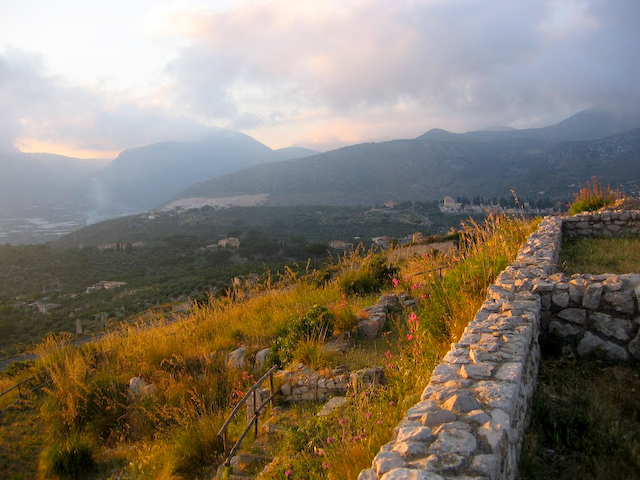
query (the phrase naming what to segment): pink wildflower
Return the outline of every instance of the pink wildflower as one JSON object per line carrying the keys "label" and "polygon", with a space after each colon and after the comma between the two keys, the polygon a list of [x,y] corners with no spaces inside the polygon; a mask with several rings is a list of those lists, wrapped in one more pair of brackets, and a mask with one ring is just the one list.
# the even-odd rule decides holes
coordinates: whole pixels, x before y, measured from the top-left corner
{"label": "pink wildflower", "polygon": [[395,406],[396,404],[396,402],[392,400],[390,400],[389,403],[390,406]]}
{"label": "pink wildflower", "polygon": [[330,469],[330,464],[327,462],[322,462],[322,468],[325,469]]}
{"label": "pink wildflower", "polygon": [[340,418],[339,420],[339,424],[342,425],[344,425],[346,422],[346,418]]}
{"label": "pink wildflower", "polygon": [[371,418],[372,415],[371,412],[366,412],[365,416],[367,419]]}
{"label": "pink wildflower", "polygon": [[289,478],[292,473],[292,471],[293,470],[289,469],[284,472],[285,476],[285,477]]}
{"label": "pink wildflower", "polygon": [[393,277],[392,282],[394,286],[394,287],[398,287],[399,283],[398,279]]}
{"label": "pink wildflower", "polygon": [[334,440],[334,438],[330,436],[331,437],[327,437],[327,443],[329,443],[329,444],[333,442]]}
{"label": "pink wildflower", "polygon": [[413,339],[413,335],[411,334],[407,334],[406,337],[408,341],[411,341]]}

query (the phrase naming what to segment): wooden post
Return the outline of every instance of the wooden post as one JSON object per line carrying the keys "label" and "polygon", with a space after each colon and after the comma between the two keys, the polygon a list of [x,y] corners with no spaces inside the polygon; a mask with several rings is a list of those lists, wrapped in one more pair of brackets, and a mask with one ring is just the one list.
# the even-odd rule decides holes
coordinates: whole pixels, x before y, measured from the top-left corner
{"label": "wooden post", "polygon": [[270,386],[270,396],[272,397],[270,403],[271,403],[271,407],[274,408],[275,404],[274,399],[275,399],[274,392],[274,387],[273,374],[272,372],[269,376]]}
{"label": "wooden post", "polygon": [[253,406],[254,424],[254,428],[255,436],[257,439],[258,433],[258,415],[259,413],[257,409],[258,408],[257,399],[257,389],[253,389]]}

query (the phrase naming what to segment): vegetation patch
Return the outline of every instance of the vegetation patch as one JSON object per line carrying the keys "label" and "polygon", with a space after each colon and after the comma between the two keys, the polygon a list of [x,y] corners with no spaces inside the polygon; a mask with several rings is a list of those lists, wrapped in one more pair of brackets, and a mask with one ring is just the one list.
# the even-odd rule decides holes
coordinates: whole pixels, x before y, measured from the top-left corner
{"label": "vegetation patch", "polygon": [[[33,432],[46,443],[41,459],[41,472],[71,476],[82,468],[90,469],[89,457],[99,472],[109,468],[109,459],[119,462],[113,474],[139,480],[157,478],[189,479],[204,475],[203,468],[216,468],[221,460],[220,443],[213,434],[260,372],[251,368],[251,356],[281,339],[279,353],[320,368],[335,361],[354,367],[385,366],[385,384],[374,389],[356,384],[344,409],[321,421],[313,416],[320,406],[311,403],[289,429],[266,446],[246,441],[242,448],[252,450],[267,449],[275,461],[263,478],[353,478],[370,463],[406,410],[417,401],[435,365],[471,319],[484,299],[486,288],[513,257],[537,223],[499,215],[482,224],[468,223],[460,237],[460,248],[452,255],[429,253],[401,257],[396,266],[389,263],[387,257],[369,252],[340,259],[325,273],[287,270],[258,284],[198,303],[186,316],[170,321],[159,316],[124,325],[92,342],[73,346],[70,335],[49,336],[38,346],[39,359],[31,369],[46,370],[52,380],[39,407],[39,417],[47,427],[47,432]],[[383,274],[382,291],[415,298],[416,306],[392,312],[382,338],[360,339],[350,331],[357,312],[377,300],[380,291],[371,295],[342,288],[344,274],[373,267]],[[331,359],[320,354],[319,348],[337,327],[350,339],[351,348]],[[230,368],[226,355],[241,346],[246,347],[247,368]],[[241,418],[228,432],[233,442],[245,424]],[[139,383],[136,391],[129,387],[132,376]],[[85,447],[74,450],[65,447],[80,442]]]}
{"label": "vegetation patch", "polygon": [[598,181],[596,177],[592,177],[591,183],[587,181],[585,186],[581,188],[579,192],[574,195],[574,200],[569,209],[569,214],[574,215],[581,212],[598,210],[603,207],[613,205],[619,197],[618,193],[614,192],[610,186],[603,187]]}
{"label": "vegetation patch", "polygon": [[640,238],[628,237],[626,238],[574,238],[564,239],[560,256],[560,266],[562,271],[568,274],[583,273],[587,272],[595,274],[612,273],[620,274],[640,272]]}
{"label": "vegetation patch", "polygon": [[562,358],[542,358],[537,387],[534,394],[531,424],[525,436],[518,476],[519,480],[574,479],[623,479],[640,478],[640,372],[640,364],[610,364],[595,360],[578,360]]}

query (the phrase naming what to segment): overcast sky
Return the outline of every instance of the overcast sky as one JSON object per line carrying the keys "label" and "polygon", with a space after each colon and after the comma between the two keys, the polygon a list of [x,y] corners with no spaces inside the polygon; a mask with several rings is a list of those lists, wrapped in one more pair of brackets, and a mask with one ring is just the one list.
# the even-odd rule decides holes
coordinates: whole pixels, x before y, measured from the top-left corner
{"label": "overcast sky", "polygon": [[640,106],[640,2],[636,0],[273,0],[187,0],[165,1],[137,0],[0,0],[0,147],[14,146],[24,151],[46,151],[82,157],[114,158],[120,150],[162,140],[198,138],[212,126],[239,130],[274,148],[296,145],[324,149],[355,143],[415,137],[436,126],[458,133],[491,125],[506,125],[518,128],[549,125],[591,105]]}

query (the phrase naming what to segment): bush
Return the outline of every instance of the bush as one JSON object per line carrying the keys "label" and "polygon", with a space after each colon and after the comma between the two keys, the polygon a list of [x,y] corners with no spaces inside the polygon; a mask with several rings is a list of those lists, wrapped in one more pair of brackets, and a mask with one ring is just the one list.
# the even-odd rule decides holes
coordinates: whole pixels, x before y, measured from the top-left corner
{"label": "bush", "polygon": [[333,335],[334,325],[333,327],[334,315],[324,306],[314,305],[308,313],[290,323],[276,338],[270,349],[267,359],[268,363],[281,366],[290,362],[293,357],[293,353],[297,348],[301,340],[312,340],[317,341]]}
{"label": "bush", "polygon": [[219,414],[200,418],[197,422],[174,432],[171,438],[169,451],[165,453],[165,472],[170,478],[171,474],[190,478],[205,466],[211,465],[222,457],[224,450],[222,440],[216,435],[223,423],[223,418]]}
{"label": "bush", "polygon": [[54,478],[59,477],[63,478],[76,479],[86,478],[87,474],[94,470],[95,464],[93,456],[94,446],[92,441],[86,434],[72,433],[69,437],[58,443],[52,444],[42,452],[40,459],[40,469],[45,478]]}
{"label": "bush", "polygon": [[92,379],[88,386],[88,390],[82,418],[80,419],[81,423],[86,423],[87,427],[97,436],[106,439],[115,431],[123,427],[124,418],[127,410],[127,395],[128,385],[117,377],[101,374]]}
{"label": "bush", "polygon": [[348,271],[338,279],[338,284],[342,291],[347,295],[366,295],[378,292],[384,288],[390,286],[392,282],[392,278],[397,274],[398,269],[387,265],[386,259],[384,255],[379,254],[368,256],[358,270]]}
{"label": "bush", "polygon": [[614,204],[618,197],[617,193],[611,190],[611,186],[602,187],[598,182],[596,177],[592,177],[592,185],[588,181],[586,186],[581,188],[579,192],[574,195],[574,202],[570,205],[569,214],[572,215],[585,211],[594,211],[604,207]]}

